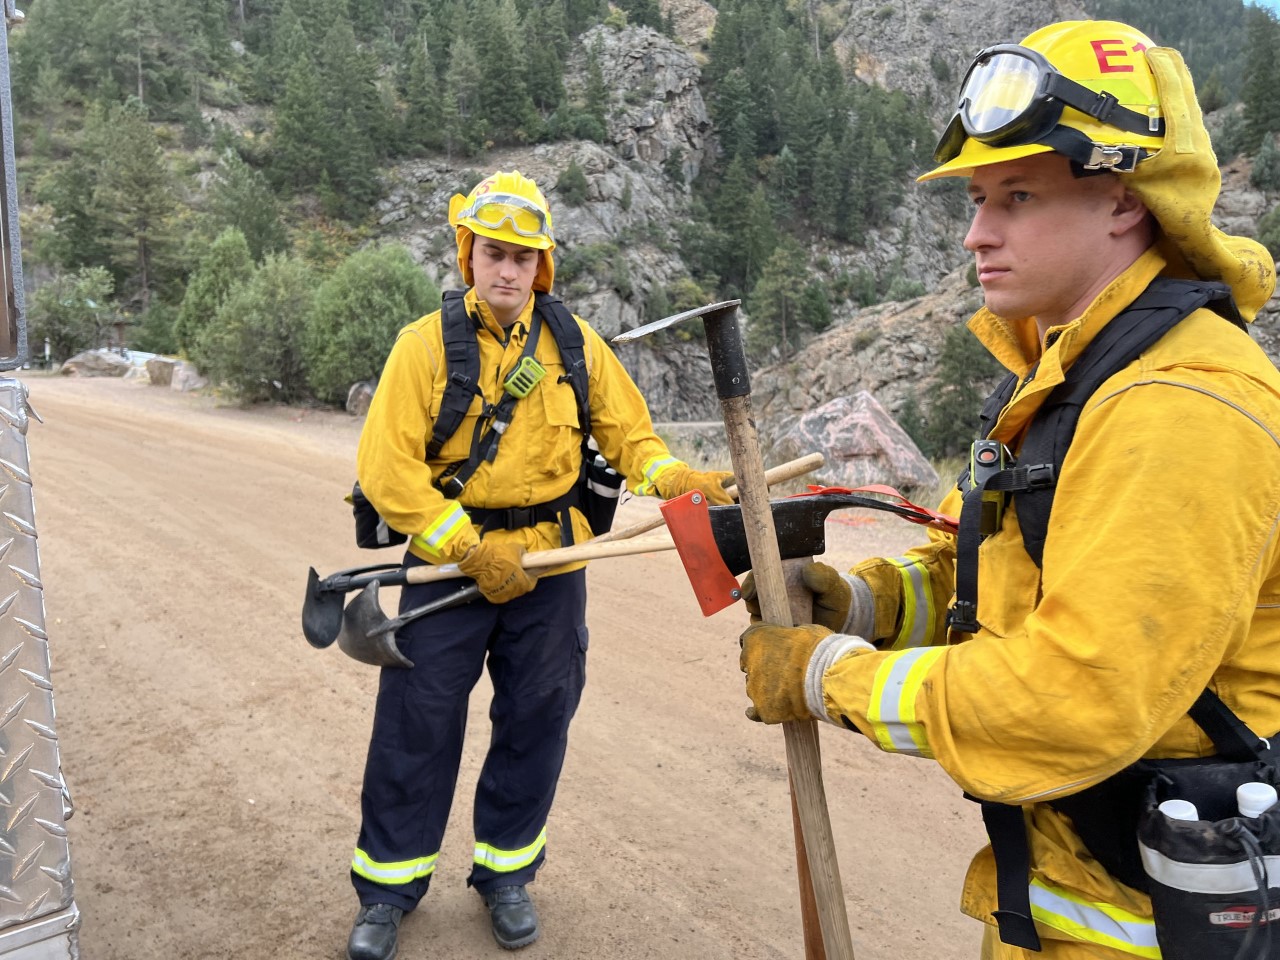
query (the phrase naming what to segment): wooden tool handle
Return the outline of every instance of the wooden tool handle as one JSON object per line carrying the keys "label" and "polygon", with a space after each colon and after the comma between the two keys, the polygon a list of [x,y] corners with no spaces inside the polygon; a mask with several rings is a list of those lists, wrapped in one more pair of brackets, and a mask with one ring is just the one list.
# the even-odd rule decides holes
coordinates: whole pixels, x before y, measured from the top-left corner
{"label": "wooden tool handle", "polygon": [[[661,551],[674,549],[674,543],[668,535],[604,543],[588,542],[566,547],[524,554],[521,566],[527,570],[543,569],[583,561]],[[405,582],[411,584],[423,583],[466,576],[455,564],[413,566],[406,571]]]}
{"label": "wooden tool handle", "polygon": [[[852,960],[854,955],[822,777],[815,721],[783,723],[788,768],[810,874],[826,957],[836,960]],[[785,626],[794,625],[760,454],[749,395],[721,398],[732,461],[739,485],[743,519],[763,622]]]}
{"label": "wooden tool handle", "polygon": [[[820,468],[826,462],[822,453],[814,452],[765,470],[764,478],[767,485],[772,486],[804,475]],[[592,539],[589,543],[600,543],[623,540],[654,530],[665,523],[665,518],[660,514],[624,528],[615,529]],[[738,490],[737,483],[725,487],[728,492],[736,497]]]}

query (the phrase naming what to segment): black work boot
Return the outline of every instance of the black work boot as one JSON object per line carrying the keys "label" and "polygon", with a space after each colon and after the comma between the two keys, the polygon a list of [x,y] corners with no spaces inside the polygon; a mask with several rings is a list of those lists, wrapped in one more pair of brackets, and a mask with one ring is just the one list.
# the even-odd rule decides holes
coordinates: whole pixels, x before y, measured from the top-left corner
{"label": "black work boot", "polygon": [[383,902],[360,907],[348,941],[347,954],[349,960],[393,960],[397,952],[398,929],[404,912],[401,908]]}
{"label": "black work boot", "polygon": [[537,940],[540,932],[536,910],[524,885],[497,887],[482,895],[490,912],[492,930],[499,945],[505,949],[512,950],[526,946]]}

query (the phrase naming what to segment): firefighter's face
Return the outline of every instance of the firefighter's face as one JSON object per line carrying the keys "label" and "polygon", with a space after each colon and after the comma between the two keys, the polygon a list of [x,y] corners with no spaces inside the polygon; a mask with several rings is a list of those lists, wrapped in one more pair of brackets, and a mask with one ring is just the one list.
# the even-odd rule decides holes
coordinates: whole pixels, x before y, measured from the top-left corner
{"label": "firefighter's face", "polygon": [[539,264],[540,251],[529,247],[477,235],[473,242],[471,258],[472,275],[477,296],[487,302],[496,320],[506,328],[517,320],[529,300]]}

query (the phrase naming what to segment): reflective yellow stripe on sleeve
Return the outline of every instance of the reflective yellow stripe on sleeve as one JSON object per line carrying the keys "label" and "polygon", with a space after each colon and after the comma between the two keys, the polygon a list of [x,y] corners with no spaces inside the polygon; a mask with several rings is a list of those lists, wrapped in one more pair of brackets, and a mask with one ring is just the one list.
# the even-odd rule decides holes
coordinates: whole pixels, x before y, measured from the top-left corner
{"label": "reflective yellow stripe on sleeve", "polygon": [[873,683],[867,719],[875,734],[877,743],[882,750],[933,758],[923,726],[916,719],[915,700],[924,678],[935,661],[945,653],[946,647],[923,647],[891,653],[878,668]]}
{"label": "reflective yellow stripe on sleeve", "polygon": [[1159,960],[1161,953],[1157,943],[1154,921],[1107,903],[1089,901],[1037,878],[1032,880],[1029,889],[1032,915],[1035,920],[1073,938],[1151,960]]}
{"label": "reflective yellow stripe on sleeve", "polygon": [[537,837],[531,844],[516,850],[503,850],[484,843],[477,843],[474,855],[474,863],[499,873],[510,873],[530,865],[535,861],[546,845],[546,830],[545,825]]}
{"label": "reflective yellow stripe on sleeve", "polygon": [[683,465],[683,461],[669,455],[658,455],[650,458],[643,466],[644,479],[635,491],[636,495],[658,495],[657,482],[661,476],[673,468]]}
{"label": "reflective yellow stripe on sleeve", "polygon": [[468,516],[462,506],[457,501],[451,501],[443,512],[424,531],[413,538],[413,543],[426,551],[433,556],[440,556],[445,545],[468,525]]}
{"label": "reflective yellow stripe on sleeve", "polygon": [[924,646],[928,642],[930,632],[934,622],[934,607],[928,569],[921,559],[889,558],[889,562],[899,569],[903,582],[901,627],[891,649],[906,649]]}
{"label": "reflective yellow stripe on sleeve", "polygon": [[396,884],[404,884],[433,873],[439,853],[410,860],[384,863],[373,860],[361,848],[356,848],[352,861],[351,868],[353,872],[374,882],[391,885]]}

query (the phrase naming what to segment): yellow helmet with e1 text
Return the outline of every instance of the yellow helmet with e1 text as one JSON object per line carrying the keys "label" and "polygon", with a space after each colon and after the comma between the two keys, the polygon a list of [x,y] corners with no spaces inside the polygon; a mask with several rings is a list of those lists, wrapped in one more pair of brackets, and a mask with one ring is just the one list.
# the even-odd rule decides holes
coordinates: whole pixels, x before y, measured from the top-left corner
{"label": "yellow helmet with e1 text", "polygon": [[1019,44],[1001,44],[981,50],[964,76],[955,113],[934,151],[938,167],[919,178],[923,181],[939,177],[971,174],[974,168],[1052,151],[1066,155],[1085,169],[1129,172],[1161,148],[1165,130],[1156,83],[1144,53],[1155,43],[1134,27],[1111,21],[1071,21],[1051,25],[1032,33]]}
{"label": "yellow helmet with e1 text", "polygon": [[471,258],[474,236],[478,235],[535,249],[541,251],[539,267],[533,286],[533,290],[550,292],[554,277],[554,262],[551,252],[555,246],[551,213],[547,201],[535,182],[517,171],[498,171],[482,180],[465,196],[456,193],[450,200],[449,222],[456,230],[457,262],[465,283],[472,286]]}
{"label": "yellow helmet with e1 text", "polygon": [[1249,237],[1226,235],[1213,224],[1211,215],[1220,191],[1221,175],[1190,75],[1177,50],[1158,46],[1134,27],[1112,21],[1067,21],[1036,30],[1019,44],[1002,44],[980,52],[964,78],[955,114],[934,151],[938,166],[917,179],[925,181],[941,177],[971,175],[976,168],[1052,151],[1067,156],[1079,170],[1118,173],[1159,224],[1157,244],[1168,263],[1165,275],[1226,282],[1242,315],[1251,321],[1275,290],[1275,263],[1265,247]]}

